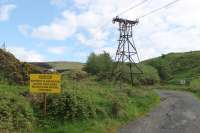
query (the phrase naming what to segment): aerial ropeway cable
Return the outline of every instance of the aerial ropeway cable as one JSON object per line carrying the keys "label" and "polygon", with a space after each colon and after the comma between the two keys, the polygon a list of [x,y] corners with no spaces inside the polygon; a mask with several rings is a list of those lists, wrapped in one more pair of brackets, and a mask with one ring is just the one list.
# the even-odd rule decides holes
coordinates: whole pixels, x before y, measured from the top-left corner
{"label": "aerial ropeway cable", "polygon": [[138,19],[140,19],[150,15],[163,9],[167,8],[176,3],[179,1],[182,1],[180,0],[176,0],[174,1],[173,1],[163,6],[153,10],[145,14],[138,17]]}
{"label": "aerial ropeway cable", "polygon": [[[149,12],[138,17],[137,19],[140,19],[150,15],[163,9],[167,8],[176,3],[182,0],[175,0],[171,2],[170,2],[163,6],[153,10]],[[149,0],[143,0],[143,1],[125,10],[117,15],[117,17],[122,15],[123,14],[124,14],[135,8],[136,8],[148,1]]]}
{"label": "aerial ropeway cable", "polygon": [[118,16],[122,16],[120,15],[124,14],[129,11],[140,6],[149,0],[144,0],[138,3],[139,4],[134,5],[127,9],[123,11],[118,14],[116,15]]}

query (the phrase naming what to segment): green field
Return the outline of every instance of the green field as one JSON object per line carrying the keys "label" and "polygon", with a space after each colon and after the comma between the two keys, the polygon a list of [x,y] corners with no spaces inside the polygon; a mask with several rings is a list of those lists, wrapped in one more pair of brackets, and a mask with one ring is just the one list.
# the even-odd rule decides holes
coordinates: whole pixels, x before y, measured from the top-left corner
{"label": "green field", "polygon": [[84,64],[83,63],[75,62],[60,61],[58,62],[47,62],[48,64],[57,70],[63,70],[67,69],[70,70],[68,69],[81,70],[82,69]]}

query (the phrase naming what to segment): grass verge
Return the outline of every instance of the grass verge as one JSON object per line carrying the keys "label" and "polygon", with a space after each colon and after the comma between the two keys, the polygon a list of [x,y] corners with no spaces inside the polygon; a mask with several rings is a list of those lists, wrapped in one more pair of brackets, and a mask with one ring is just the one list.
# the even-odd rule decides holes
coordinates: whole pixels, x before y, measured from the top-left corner
{"label": "grass verge", "polygon": [[[125,124],[129,121],[135,119],[149,111],[153,107],[159,103],[159,96],[153,90],[140,87],[131,88],[130,86],[124,86],[123,90],[120,90],[115,86],[110,83],[99,83],[92,79],[89,79],[77,82],[70,80],[64,80],[62,84],[63,91],[71,91],[76,92],[71,94],[77,94],[81,97],[87,97],[95,108],[96,114],[94,118],[82,119],[75,119],[62,121],[58,119],[53,119],[49,117],[37,118],[37,112],[34,112],[36,119],[33,132],[42,133],[91,133],[115,133],[119,127]],[[28,93],[28,87],[26,86],[22,87],[18,86],[0,85],[0,90],[8,91],[17,95],[21,97],[27,97],[29,100]]]}

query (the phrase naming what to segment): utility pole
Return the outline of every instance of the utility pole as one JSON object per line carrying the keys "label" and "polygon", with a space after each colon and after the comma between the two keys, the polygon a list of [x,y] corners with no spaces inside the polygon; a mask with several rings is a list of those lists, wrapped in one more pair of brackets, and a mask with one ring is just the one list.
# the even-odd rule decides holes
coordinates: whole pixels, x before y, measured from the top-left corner
{"label": "utility pole", "polygon": [[2,47],[3,51],[6,51],[6,44],[4,40],[4,44],[3,42]]}
{"label": "utility pole", "polygon": [[118,74],[116,78],[119,80],[120,80],[120,90],[122,87],[122,80],[124,72],[124,66],[128,65],[129,67],[129,71],[132,87],[134,83],[133,82],[134,74],[142,74],[142,71],[137,64],[139,62],[139,58],[137,50],[134,43],[133,36],[133,27],[140,22],[137,20],[132,21],[132,20],[123,19],[118,17],[116,17],[112,19],[114,24],[117,23],[119,24],[119,33],[118,48],[116,52],[115,60],[116,62],[113,70],[115,74]]}

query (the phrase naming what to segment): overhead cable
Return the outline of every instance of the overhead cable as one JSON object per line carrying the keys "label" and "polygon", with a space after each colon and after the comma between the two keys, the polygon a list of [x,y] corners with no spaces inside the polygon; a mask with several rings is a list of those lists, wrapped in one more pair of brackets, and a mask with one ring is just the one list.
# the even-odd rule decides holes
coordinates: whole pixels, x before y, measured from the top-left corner
{"label": "overhead cable", "polygon": [[138,19],[140,19],[150,15],[163,9],[167,8],[176,3],[181,0],[176,0],[174,1],[173,1],[163,6],[153,10],[145,14],[138,17]]}
{"label": "overhead cable", "polygon": [[144,0],[138,3],[139,4],[134,5],[127,9],[118,14],[117,16],[122,16],[120,15],[124,14],[129,11],[133,9],[138,7],[148,1],[149,0]]}

